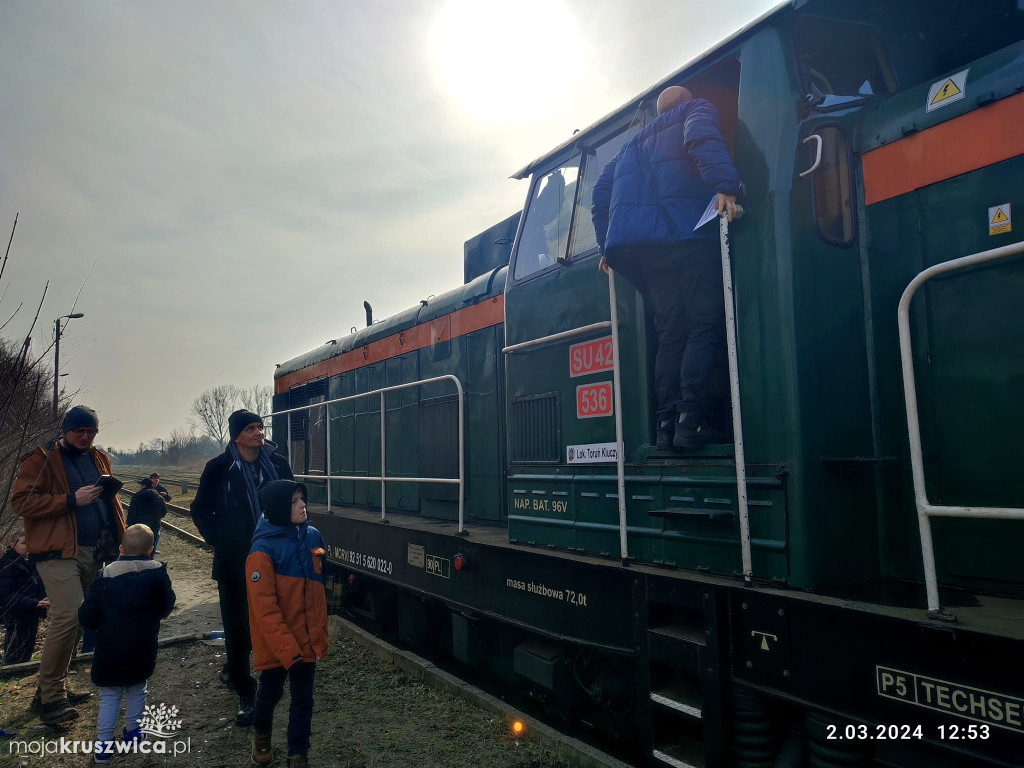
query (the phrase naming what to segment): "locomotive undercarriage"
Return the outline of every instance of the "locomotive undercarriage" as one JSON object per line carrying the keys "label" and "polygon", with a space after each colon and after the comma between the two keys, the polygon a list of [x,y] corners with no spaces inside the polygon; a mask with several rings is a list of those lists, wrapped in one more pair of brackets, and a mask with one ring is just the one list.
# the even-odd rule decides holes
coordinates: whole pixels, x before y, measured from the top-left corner
{"label": "locomotive undercarriage", "polygon": [[[963,627],[927,621],[923,608],[873,605],[762,586],[748,589],[726,579],[576,554],[510,545],[503,527],[467,525],[469,536],[457,536],[454,524],[394,514],[386,525],[372,512],[344,507],[329,514],[314,507],[312,518],[329,543],[329,594],[333,605],[373,625],[376,632],[413,647],[485,685],[532,698],[554,725],[589,734],[614,750],[654,765],[755,766],[914,765],[1009,765],[1020,744],[1019,707],[997,693],[1007,673],[998,660],[1016,658],[1023,644],[1024,620],[1001,624],[1000,635],[974,629],[1001,610],[999,601],[964,609]],[[971,725],[988,725],[986,739],[949,739],[949,734]],[[989,691],[983,705],[971,698],[971,691]],[[913,679],[918,701],[904,689]]]}

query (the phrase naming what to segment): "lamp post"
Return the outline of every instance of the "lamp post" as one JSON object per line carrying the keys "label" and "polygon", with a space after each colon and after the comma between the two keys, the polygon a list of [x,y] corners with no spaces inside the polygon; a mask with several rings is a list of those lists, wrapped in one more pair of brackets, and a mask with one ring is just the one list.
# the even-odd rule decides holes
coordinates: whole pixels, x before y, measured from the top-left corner
{"label": "lamp post", "polygon": [[53,405],[53,414],[55,421],[58,415],[58,389],[59,367],[59,343],[61,335],[61,320],[66,319],[76,319],[84,317],[84,313],[74,313],[67,315],[58,317],[55,321],[55,359]]}

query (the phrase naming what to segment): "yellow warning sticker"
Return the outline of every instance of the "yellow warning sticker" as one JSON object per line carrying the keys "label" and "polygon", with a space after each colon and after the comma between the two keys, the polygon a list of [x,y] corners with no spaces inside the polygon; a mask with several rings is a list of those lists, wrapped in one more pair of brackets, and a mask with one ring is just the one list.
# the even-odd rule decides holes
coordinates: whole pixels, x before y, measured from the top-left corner
{"label": "yellow warning sticker", "polygon": [[947,79],[930,102],[930,104],[934,105],[960,94],[961,94],[961,91],[951,79]]}
{"label": "yellow warning sticker", "polygon": [[926,113],[966,98],[966,80],[970,69],[967,69],[942,79],[932,84],[928,92],[926,103]]}
{"label": "yellow warning sticker", "polygon": [[988,208],[989,236],[1010,232],[1012,230],[1011,211],[1011,205],[1008,203]]}

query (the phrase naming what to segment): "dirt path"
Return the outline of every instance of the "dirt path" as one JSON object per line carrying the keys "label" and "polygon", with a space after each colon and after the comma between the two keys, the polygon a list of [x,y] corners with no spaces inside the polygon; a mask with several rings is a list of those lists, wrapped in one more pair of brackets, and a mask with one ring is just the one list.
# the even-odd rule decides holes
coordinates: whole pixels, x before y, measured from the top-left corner
{"label": "dirt path", "polygon": [[[502,718],[418,682],[346,636],[333,637],[328,658],[317,665],[311,765],[344,768],[406,768],[450,766],[457,768],[566,768],[556,753],[531,741],[513,737]],[[216,677],[223,663],[223,645],[202,640],[160,649],[155,673],[148,683],[148,705],[176,707],[180,727],[163,743],[167,754],[134,754],[115,758],[115,765],[151,768],[158,766],[250,766],[250,729],[236,727],[232,721],[238,701]],[[84,768],[93,761],[82,754],[38,754],[39,749],[53,750],[62,736],[67,743],[94,740],[98,697],[78,707],[82,717],[61,730],[44,726],[28,708],[35,688],[35,674],[22,678],[0,679],[0,727],[15,737],[0,741],[0,766],[47,766]],[[167,562],[178,604],[161,629],[161,637],[204,634],[221,627],[216,586],[210,578],[212,555],[167,533],[162,536],[159,559]],[[285,765],[288,693],[276,710],[274,730],[275,767]],[[86,662],[76,664],[70,684],[77,690],[93,690]],[[36,754],[17,755],[26,745],[35,745]]]}
{"label": "dirt path", "polygon": [[[168,573],[177,598],[175,607],[170,616],[162,622],[160,634],[162,638],[191,634],[200,634],[208,636],[210,632],[222,628],[216,582],[211,579],[212,553],[187,543],[169,531],[164,531],[161,536],[160,553],[156,558],[167,563]],[[182,520],[169,515],[167,519],[178,526]]]}

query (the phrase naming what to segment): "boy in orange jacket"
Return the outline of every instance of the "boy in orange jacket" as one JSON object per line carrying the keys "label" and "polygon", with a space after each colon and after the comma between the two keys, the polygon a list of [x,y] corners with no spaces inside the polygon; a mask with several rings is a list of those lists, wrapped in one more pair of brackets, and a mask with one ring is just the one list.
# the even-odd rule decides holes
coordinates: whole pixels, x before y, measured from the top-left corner
{"label": "boy in orange jacket", "polygon": [[265,767],[272,761],[271,734],[274,710],[282,695],[285,677],[289,678],[291,698],[287,736],[289,768],[307,768],[311,729],[315,662],[326,655],[328,643],[326,594],[323,569],[325,550],[323,539],[317,529],[309,525],[305,507],[306,487],[289,479],[268,482],[260,491],[261,517],[257,524],[246,564],[249,617],[255,667],[261,673],[253,718],[252,762]]}

